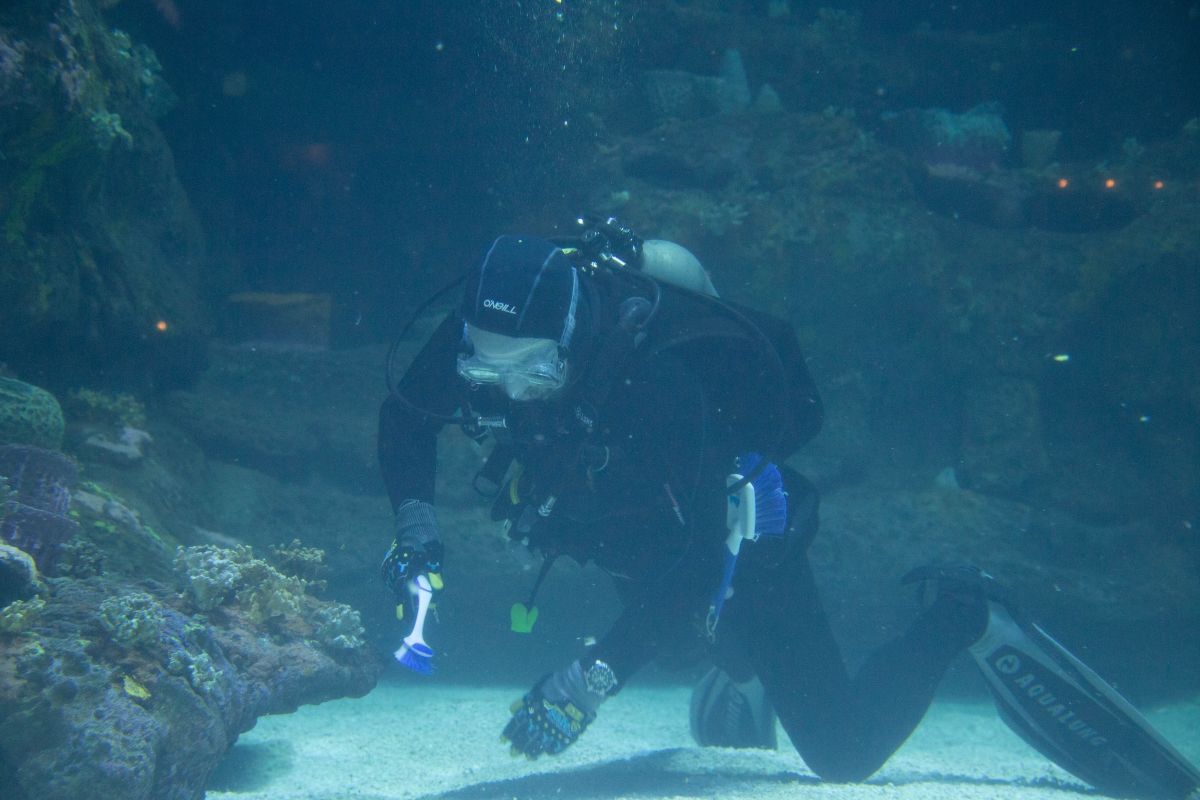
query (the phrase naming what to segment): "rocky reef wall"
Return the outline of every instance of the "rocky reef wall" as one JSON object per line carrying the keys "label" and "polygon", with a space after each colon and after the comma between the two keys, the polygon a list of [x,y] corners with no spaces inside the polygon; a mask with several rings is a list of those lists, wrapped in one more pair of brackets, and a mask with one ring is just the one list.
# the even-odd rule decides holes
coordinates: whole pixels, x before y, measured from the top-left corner
{"label": "rocky reef wall", "polygon": [[[127,426],[146,414],[132,399],[92,394],[71,398],[65,437],[57,401],[45,391],[6,377],[0,412],[6,422],[0,444],[0,730],[0,785],[14,798],[202,798],[208,777],[235,741],[260,715],[289,712],[302,704],[366,693],[374,684],[381,663],[367,643],[358,612],[325,596],[329,568],[323,551],[289,540],[254,549],[236,542],[182,545],[191,527],[179,528],[179,456],[169,470],[154,460],[151,434]],[[44,420],[48,404],[58,412],[58,438],[73,454],[47,448]],[[121,422],[125,438],[101,430]]]}
{"label": "rocky reef wall", "polygon": [[[210,314],[205,308],[212,273],[206,260],[203,234],[176,177],[172,154],[156,121],[173,106],[174,98],[153,52],[106,24],[92,0],[15,0],[0,7],[0,135],[4,156],[0,161],[0,302],[6,310],[0,319],[0,360],[43,382],[57,384],[64,370],[78,377],[105,371],[109,377],[174,382],[196,369],[196,342],[208,333]],[[45,353],[57,353],[53,369],[46,362]]]}

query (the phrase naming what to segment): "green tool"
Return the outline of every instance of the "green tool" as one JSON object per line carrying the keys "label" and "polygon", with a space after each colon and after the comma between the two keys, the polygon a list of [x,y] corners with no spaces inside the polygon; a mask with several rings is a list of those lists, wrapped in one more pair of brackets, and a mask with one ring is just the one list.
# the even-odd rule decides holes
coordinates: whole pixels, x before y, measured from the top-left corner
{"label": "green tool", "polygon": [[518,602],[513,605],[510,610],[510,627],[513,632],[527,634],[531,632],[538,617],[538,609],[535,605],[536,596],[545,578],[557,557],[557,552],[549,551],[544,554],[543,561],[527,602],[523,604]]}

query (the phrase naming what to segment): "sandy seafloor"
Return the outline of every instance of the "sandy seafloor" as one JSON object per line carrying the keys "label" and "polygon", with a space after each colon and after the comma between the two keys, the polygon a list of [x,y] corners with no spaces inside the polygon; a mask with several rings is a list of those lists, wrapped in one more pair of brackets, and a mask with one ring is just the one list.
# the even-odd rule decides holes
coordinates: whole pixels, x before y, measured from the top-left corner
{"label": "sandy seafloor", "polygon": [[[1086,788],[1044,759],[1003,726],[990,703],[936,702],[919,729],[883,769],[863,785],[822,785],[805,767],[780,730],[779,751],[697,748],[688,731],[688,688],[631,686],[607,703],[583,737],[564,754],[532,761],[512,757],[499,739],[510,705],[523,689],[442,685],[435,681],[384,682],[367,697],[302,708],[294,714],[262,718],[253,730],[243,735],[212,781],[207,797],[213,800],[337,800],[341,798],[507,798],[572,800],[582,798],[715,798],[773,800],[780,798],[1007,798],[1018,799],[1083,797]],[[1200,700],[1149,711],[1148,717],[1173,744],[1193,761],[1200,760]]]}

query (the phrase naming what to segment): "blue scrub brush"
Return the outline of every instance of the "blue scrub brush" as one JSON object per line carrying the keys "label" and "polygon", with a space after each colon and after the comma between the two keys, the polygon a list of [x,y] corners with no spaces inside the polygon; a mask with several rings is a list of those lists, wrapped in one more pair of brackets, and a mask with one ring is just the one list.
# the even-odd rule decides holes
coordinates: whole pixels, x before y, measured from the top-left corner
{"label": "blue scrub brush", "polygon": [[423,629],[426,617],[431,601],[433,591],[429,578],[423,574],[408,583],[408,591],[415,597],[417,610],[412,631],[403,641],[399,649],[395,651],[394,656],[401,665],[419,674],[431,674],[434,670],[432,659],[434,654],[423,638]]}
{"label": "blue scrub brush", "polygon": [[[749,453],[739,457],[737,467],[741,471],[727,476],[727,486],[731,490],[727,497],[727,526],[730,532],[725,542],[725,557],[722,578],[709,609],[706,625],[709,638],[715,639],[717,626],[724,604],[732,595],[732,580],[743,540],[757,541],[761,535],[776,536],[784,534],[787,522],[787,497],[778,467],[771,462],[762,463],[762,457],[756,453]],[[752,478],[746,482],[746,475]]]}

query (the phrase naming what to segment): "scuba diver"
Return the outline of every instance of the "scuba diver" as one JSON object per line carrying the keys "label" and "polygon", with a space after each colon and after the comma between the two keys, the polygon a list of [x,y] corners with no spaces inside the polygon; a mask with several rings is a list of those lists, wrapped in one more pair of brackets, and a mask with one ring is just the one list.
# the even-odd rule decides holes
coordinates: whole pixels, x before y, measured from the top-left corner
{"label": "scuba diver", "polygon": [[[420,634],[429,600],[442,586],[443,546],[433,505],[438,433],[448,423],[493,446],[474,484],[492,500],[492,517],[545,559],[536,586],[559,555],[594,562],[611,575],[624,607],[611,629],[581,655],[542,677],[516,705],[503,734],[514,752],[531,758],[559,753],[578,739],[605,703],[653,659],[701,651],[714,665],[692,693],[692,734],[702,746],[775,747],[776,718],[809,768],[826,781],[862,781],[878,770],[919,724],[950,661],[968,649],[984,672],[1005,721],[1048,757],[1104,791],[1133,796],[1185,798],[1200,785],[1200,776],[1113,690],[1020,613],[988,574],[970,567],[926,567],[910,573],[931,598],[906,633],[878,647],[854,676],[848,673],[821,604],[806,550],[818,528],[818,496],[812,484],[782,462],[819,432],[823,408],[790,324],[720,299],[696,257],[676,243],[641,238],[613,218],[590,223],[569,242],[506,234],[492,242],[478,267],[467,274],[459,306],[445,317],[399,380],[393,380],[380,412],[378,446],[382,473],[395,514],[395,537],[380,569],[402,612],[409,600],[417,610],[413,632],[395,655],[410,669],[431,672],[432,653]],[[514,629],[528,631],[530,608],[513,606]]]}

